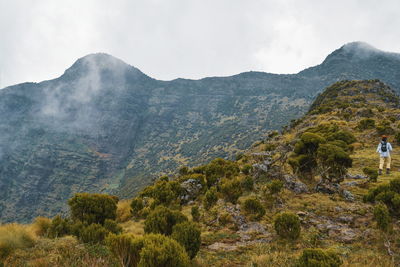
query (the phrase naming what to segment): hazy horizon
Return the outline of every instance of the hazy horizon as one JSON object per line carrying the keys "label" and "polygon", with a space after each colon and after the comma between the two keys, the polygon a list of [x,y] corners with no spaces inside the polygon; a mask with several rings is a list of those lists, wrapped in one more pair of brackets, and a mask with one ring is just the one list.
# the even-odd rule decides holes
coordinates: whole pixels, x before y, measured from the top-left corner
{"label": "hazy horizon", "polygon": [[0,2],[0,31],[2,35],[0,46],[0,88],[24,82],[38,82],[58,77],[79,58],[88,54],[100,52],[110,54],[139,69],[151,77],[161,80],[172,80],[177,78],[198,79],[211,76],[227,76],[249,71],[258,71],[281,74],[297,73],[305,68],[319,64],[331,52],[349,42],[360,41],[366,42],[381,50],[393,52],[400,52],[399,44],[400,36],[393,35],[390,29],[400,25],[400,19],[397,15],[400,9],[396,1],[385,1],[377,3],[373,1],[338,1],[330,3],[321,3],[317,1],[256,1],[251,3],[240,1],[203,1],[199,3],[192,1],[175,0],[166,2],[158,0],[142,1],[117,0],[111,3],[107,1],[57,1],[43,0],[27,3],[21,0],[10,2]]}

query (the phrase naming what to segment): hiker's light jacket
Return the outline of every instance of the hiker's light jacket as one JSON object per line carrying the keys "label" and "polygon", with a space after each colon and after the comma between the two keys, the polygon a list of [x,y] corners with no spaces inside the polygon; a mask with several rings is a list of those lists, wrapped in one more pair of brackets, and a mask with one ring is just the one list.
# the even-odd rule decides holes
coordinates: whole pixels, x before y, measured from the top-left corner
{"label": "hiker's light jacket", "polygon": [[382,142],[379,143],[379,144],[376,152],[380,153],[380,157],[390,157],[390,152],[393,150],[391,145],[388,141],[387,144],[387,151],[385,152],[381,151]]}

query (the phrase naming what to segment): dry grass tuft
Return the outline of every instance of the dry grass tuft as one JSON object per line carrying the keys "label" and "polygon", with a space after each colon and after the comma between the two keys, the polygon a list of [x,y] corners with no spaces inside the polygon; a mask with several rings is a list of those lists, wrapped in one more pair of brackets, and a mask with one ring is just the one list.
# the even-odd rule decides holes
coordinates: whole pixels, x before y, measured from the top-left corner
{"label": "dry grass tuft", "polygon": [[27,226],[13,223],[13,224],[0,225],[0,261],[4,261],[12,252],[18,249],[33,247],[35,243],[35,238],[34,236]]}
{"label": "dry grass tuft", "polygon": [[131,208],[130,203],[131,205],[131,200],[121,200],[118,202],[117,213],[117,217],[116,221],[120,223],[125,222],[127,222],[132,216],[131,212]]}

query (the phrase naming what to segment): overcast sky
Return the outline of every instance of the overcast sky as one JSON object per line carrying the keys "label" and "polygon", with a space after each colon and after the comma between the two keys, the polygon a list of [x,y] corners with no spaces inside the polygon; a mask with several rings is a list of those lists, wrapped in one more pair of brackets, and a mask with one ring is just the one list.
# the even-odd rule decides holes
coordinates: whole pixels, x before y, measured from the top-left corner
{"label": "overcast sky", "polygon": [[338,0],[334,1],[320,0],[168,0],[0,0],[0,87],[28,81],[40,81],[57,77],[78,58],[90,53],[103,52],[113,55],[138,68],[154,78],[166,80],[177,78],[200,78],[208,76],[224,76],[252,70],[280,73],[294,73],[312,65],[319,64],[330,52],[351,41],[365,41],[382,50],[400,52],[400,3],[396,0]]}

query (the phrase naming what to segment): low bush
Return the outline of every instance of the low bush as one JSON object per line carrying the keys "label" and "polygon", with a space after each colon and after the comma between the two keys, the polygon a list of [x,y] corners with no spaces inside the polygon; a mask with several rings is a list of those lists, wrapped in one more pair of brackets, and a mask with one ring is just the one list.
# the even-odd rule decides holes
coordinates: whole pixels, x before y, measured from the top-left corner
{"label": "low bush", "polygon": [[358,124],[358,126],[359,130],[363,130],[376,128],[375,127],[375,120],[371,119],[365,119],[361,120]]}
{"label": "low bush", "polygon": [[203,204],[206,210],[207,209],[208,209],[215,205],[218,200],[217,191],[215,187],[212,187],[205,193],[204,197]]}
{"label": "low bush", "polygon": [[158,234],[150,234],[144,236],[143,241],[143,247],[140,252],[140,260],[138,266],[143,267],[163,266],[164,267],[185,267],[190,266],[190,260],[184,248],[178,242],[171,238]]}
{"label": "low bush", "polygon": [[388,209],[390,214],[394,216],[400,216],[400,178],[396,178],[392,180],[391,179],[390,183],[377,186],[376,188],[370,190],[364,197],[364,201],[373,203],[378,202],[385,204]]}
{"label": "low bush", "polygon": [[112,253],[118,260],[121,266],[138,266],[140,259],[140,252],[144,245],[143,237],[135,237],[130,234],[126,234],[120,235],[110,234],[106,239],[106,244]]}
{"label": "low bush", "polygon": [[122,227],[118,225],[116,221],[108,219],[106,219],[103,226],[104,226],[105,230],[106,229],[110,232],[116,234],[118,234],[122,233],[123,229]]}
{"label": "low bush", "polygon": [[245,177],[241,180],[241,184],[244,190],[248,191],[252,191],[254,188],[254,180],[251,176],[247,176]]}
{"label": "low bush", "polygon": [[90,224],[94,223],[103,224],[106,219],[111,219],[115,221],[117,208],[118,198],[110,195],[102,194],[76,193],[72,198],[68,200],[68,204],[70,208],[71,212],[71,218],[74,220],[78,220],[85,223]]}
{"label": "low bush", "polygon": [[270,194],[272,195],[276,195],[280,193],[282,191],[284,184],[282,181],[278,180],[273,180],[271,183],[267,184],[267,189],[268,189]]}
{"label": "low bush", "polygon": [[302,254],[298,260],[297,267],[338,267],[342,265],[342,261],[338,255],[334,252],[329,250],[313,249],[307,249],[303,250]]}
{"label": "low bush", "polygon": [[185,249],[190,259],[193,259],[196,255],[200,248],[201,242],[201,231],[200,229],[195,223],[187,221],[188,222],[184,222],[174,225],[171,237],[180,243]]}
{"label": "low bush", "polygon": [[236,204],[236,203],[238,199],[242,194],[243,193],[240,180],[238,179],[234,179],[230,180],[226,180],[222,183],[220,187],[220,191],[222,194],[225,200],[230,202],[234,204]]}
{"label": "low bush", "polygon": [[173,226],[176,224],[187,221],[187,217],[178,211],[171,210],[163,206],[157,206],[147,217],[144,223],[144,229],[145,233],[154,233],[167,235],[171,235]]}
{"label": "low bush", "polygon": [[195,222],[199,222],[200,220],[201,215],[200,214],[199,207],[197,206],[193,206],[191,209],[192,220]]}
{"label": "low bush", "polygon": [[259,200],[255,198],[248,198],[250,199],[246,199],[242,205],[242,209],[248,214],[251,215],[252,219],[258,219],[262,218],[265,214],[266,213],[265,209]]}
{"label": "low bush", "polygon": [[37,217],[34,222],[33,225],[35,234],[38,236],[42,236],[47,237],[49,233],[49,230],[51,226],[52,220],[48,218],[44,217]]}
{"label": "low bush", "polygon": [[363,168],[363,172],[367,177],[368,175],[369,180],[373,182],[376,182],[378,177],[378,173],[376,169],[368,167],[364,167],[366,168]]}
{"label": "low bush", "polygon": [[389,212],[386,206],[382,204],[379,204],[374,207],[373,216],[374,214],[374,219],[377,223],[377,227],[381,230],[385,232],[386,232],[389,230],[390,224],[390,219]]}
{"label": "low bush", "polygon": [[299,217],[297,215],[290,213],[281,213],[275,218],[274,222],[274,226],[275,230],[280,237],[282,238],[294,240],[298,238],[300,235],[301,230],[300,221]]}
{"label": "low bush", "polygon": [[144,207],[143,199],[140,197],[135,197],[137,198],[133,198],[130,205],[131,209],[132,216],[137,217],[135,218],[140,217],[140,213]]}
{"label": "low bush", "polygon": [[247,175],[250,174],[253,168],[252,165],[248,164],[245,164],[241,169],[241,171],[242,173]]}
{"label": "low bush", "polygon": [[59,214],[52,219],[51,224],[48,230],[48,236],[51,238],[56,238],[64,236],[70,234],[71,231],[70,226],[70,222],[66,219],[62,218]]}
{"label": "low bush", "polygon": [[81,229],[78,237],[81,242],[86,243],[99,243],[103,242],[106,237],[109,233],[109,231],[104,227],[102,225],[93,223],[87,226],[85,226]]}

